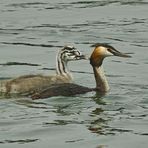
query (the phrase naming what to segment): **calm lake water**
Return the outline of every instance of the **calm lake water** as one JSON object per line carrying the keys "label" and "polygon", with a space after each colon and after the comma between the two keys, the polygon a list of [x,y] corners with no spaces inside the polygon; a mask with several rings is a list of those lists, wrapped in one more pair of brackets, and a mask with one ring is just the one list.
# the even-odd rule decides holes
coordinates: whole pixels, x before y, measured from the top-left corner
{"label": "calm lake water", "polygon": [[[100,98],[94,92],[74,97],[54,97],[43,100],[32,100],[28,98],[13,98],[9,99],[0,97],[0,148],[18,148],[22,147],[35,148],[105,148],[148,148],[148,0],[95,0],[91,1],[87,0],[55,0],[51,1],[47,0],[0,0],[0,78],[3,79],[28,74],[35,74],[39,73],[46,74],[54,74],[53,70],[46,70],[43,68],[55,68],[55,56],[58,49],[67,44],[73,45],[85,53],[89,55],[92,50],[90,46],[94,43],[100,42],[108,43],[123,52],[129,52],[134,53],[130,59],[115,58],[109,58],[104,61],[104,67],[111,89],[109,93],[105,96]],[[94,78],[92,73],[92,69],[88,61],[77,61],[69,63],[69,68],[74,71],[86,72],[84,73],[73,72],[75,83],[91,87],[95,86]],[[2,65],[8,62],[17,62],[24,63],[39,64],[39,66],[19,65]]]}

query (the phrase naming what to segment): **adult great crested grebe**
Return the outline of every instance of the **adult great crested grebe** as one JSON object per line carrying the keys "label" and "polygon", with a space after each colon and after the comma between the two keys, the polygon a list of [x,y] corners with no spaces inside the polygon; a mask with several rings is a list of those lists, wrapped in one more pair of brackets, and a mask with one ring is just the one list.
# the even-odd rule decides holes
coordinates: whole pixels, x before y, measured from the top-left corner
{"label": "adult great crested grebe", "polygon": [[78,60],[85,59],[85,56],[81,54],[81,53],[79,50],[72,46],[66,46],[59,50],[59,51],[56,58],[56,70],[57,74],[55,75],[48,76],[40,75],[26,75],[18,77],[13,79],[5,80],[0,81],[0,92],[3,94],[30,94],[34,92],[34,91],[38,91],[44,88],[46,88],[53,84],[62,83],[71,83],[72,81],[72,76],[70,72],[67,67],[68,60],[69,61],[73,61]]}
{"label": "adult great crested grebe", "polygon": [[53,96],[72,96],[78,94],[83,94],[87,92],[94,91],[100,92],[101,94],[105,94],[108,90],[109,92],[109,86],[103,70],[102,64],[105,57],[114,56],[123,57],[127,58],[132,56],[127,55],[118,51],[113,47],[107,44],[98,43],[94,45],[91,47],[95,47],[90,57],[90,63],[93,69],[94,75],[96,82],[96,87],[94,88],[90,88],[86,87],[71,83],[72,84],[64,83],[56,85],[53,85],[46,89],[40,92],[34,94],[30,97],[33,99],[47,98]]}

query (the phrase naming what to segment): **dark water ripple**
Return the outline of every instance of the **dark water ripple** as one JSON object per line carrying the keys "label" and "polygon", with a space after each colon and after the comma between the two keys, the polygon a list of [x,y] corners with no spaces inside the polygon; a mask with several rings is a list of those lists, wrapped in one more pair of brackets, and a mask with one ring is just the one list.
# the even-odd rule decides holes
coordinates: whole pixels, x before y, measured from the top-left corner
{"label": "dark water ripple", "polygon": [[24,140],[20,139],[22,140],[8,140],[0,141],[0,144],[4,144],[8,143],[12,144],[15,143],[22,144],[34,142],[38,141],[38,139],[22,139]]}
{"label": "dark water ripple", "polygon": [[[65,24],[67,25],[53,24],[43,24],[39,26],[31,26],[31,28],[54,28],[67,29],[80,29],[80,27],[85,27],[89,25],[88,23],[83,23],[81,24],[75,24],[69,25]],[[28,28],[29,28],[29,27],[28,26]]]}
{"label": "dark water ripple", "polygon": [[25,2],[21,3],[18,3],[8,4],[7,7],[20,7],[25,8],[26,6],[30,6],[33,7],[31,6],[41,5],[45,5],[49,3],[36,2],[24,3]]}
{"label": "dark water ripple", "polygon": [[8,44],[13,45],[18,45],[29,46],[42,47],[56,47],[60,48],[64,46],[52,45],[40,44],[26,43],[16,42],[12,43],[6,42],[2,42],[0,43],[4,44],[8,45],[6,44],[10,45]]}
{"label": "dark water ripple", "polygon": [[8,66],[21,65],[34,66],[41,66],[38,64],[27,63],[15,62],[6,62],[8,63],[3,63],[1,64],[0,62],[0,65],[4,66]]}
{"label": "dark water ripple", "polygon": [[129,2],[124,1],[124,3],[122,0],[121,5],[147,5],[148,3],[147,1],[140,0],[137,0],[133,1],[127,1]]}
{"label": "dark water ripple", "polygon": [[131,44],[131,45],[139,47],[148,47],[148,45],[144,45],[136,44]]}
{"label": "dark water ripple", "polygon": [[14,3],[6,5],[6,7],[11,8],[15,8],[12,10],[7,10],[10,11],[16,11],[16,9],[21,8],[26,9],[30,8],[29,9],[33,8],[35,9],[42,10],[43,8],[49,10],[47,9],[54,10],[58,9],[58,10],[62,9],[79,8],[88,8],[101,7],[115,4],[118,5],[133,5],[131,6],[140,5],[147,5],[148,3],[148,2],[141,0],[128,1],[116,0],[106,1],[108,0],[103,0],[101,1],[75,1],[71,2],[67,1],[64,3],[58,2],[52,3],[54,2],[32,2]]}

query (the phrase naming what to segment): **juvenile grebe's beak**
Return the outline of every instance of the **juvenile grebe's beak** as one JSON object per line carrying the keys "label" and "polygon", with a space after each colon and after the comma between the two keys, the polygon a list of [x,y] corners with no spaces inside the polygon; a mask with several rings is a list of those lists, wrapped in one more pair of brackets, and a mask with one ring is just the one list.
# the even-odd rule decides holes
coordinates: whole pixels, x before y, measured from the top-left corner
{"label": "juvenile grebe's beak", "polygon": [[88,59],[86,55],[80,55],[75,58],[78,60],[84,59],[87,60]]}

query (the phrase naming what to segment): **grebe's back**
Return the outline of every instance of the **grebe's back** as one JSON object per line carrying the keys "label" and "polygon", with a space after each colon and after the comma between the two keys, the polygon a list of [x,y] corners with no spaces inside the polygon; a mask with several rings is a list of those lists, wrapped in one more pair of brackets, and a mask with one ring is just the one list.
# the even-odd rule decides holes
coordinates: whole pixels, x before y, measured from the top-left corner
{"label": "grebe's back", "polygon": [[74,96],[80,94],[82,94],[96,90],[91,88],[90,88],[79,85],[72,83],[63,83],[59,84],[54,84],[47,88],[46,88],[43,90],[39,92],[33,93],[31,96],[32,99],[42,99],[55,96]]}

